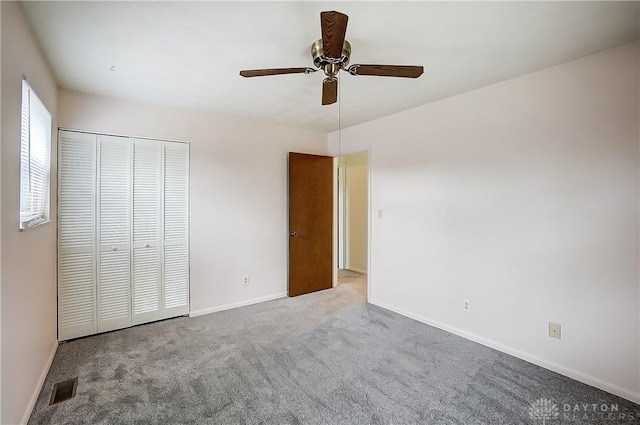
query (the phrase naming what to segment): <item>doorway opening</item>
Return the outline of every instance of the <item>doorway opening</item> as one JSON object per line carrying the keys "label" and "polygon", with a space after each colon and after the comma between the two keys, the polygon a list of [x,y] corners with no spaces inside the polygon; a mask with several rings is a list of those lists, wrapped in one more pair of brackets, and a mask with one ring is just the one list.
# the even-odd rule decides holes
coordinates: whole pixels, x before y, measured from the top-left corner
{"label": "doorway opening", "polygon": [[369,152],[362,152],[338,157],[337,165],[337,286],[350,285],[366,296],[369,264],[368,263],[368,233],[369,225],[368,221],[369,189]]}

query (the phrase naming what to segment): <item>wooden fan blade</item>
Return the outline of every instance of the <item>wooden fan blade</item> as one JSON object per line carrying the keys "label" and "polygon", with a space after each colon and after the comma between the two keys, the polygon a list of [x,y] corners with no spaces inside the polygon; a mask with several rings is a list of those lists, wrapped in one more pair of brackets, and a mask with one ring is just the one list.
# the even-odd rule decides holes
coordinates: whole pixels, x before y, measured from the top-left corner
{"label": "wooden fan blade", "polygon": [[407,66],[385,65],[361,65],[355,64],[348,67],[348,72],[353,75],[385,76],[392,77],[417,78],[423,74],[423,66]]}
{"label": "wooden fan blade", "polygon": [[304,67],[297,68],[288,68],[268,69],[246,70],[240,71],[240,75],[244,77],[249,77],[266,76],[287,74],[308,73],[315,72],[316,69]]}
{"label": "wooden fan blade", "polygon": [[348,16],[339,12],[333,11],[321,12],[321,22],[323,50],[325,55],[330,58],[340,58],[342,55],[343,45],[345,40],[348,18]]}
{"label": "wooden fan blade", "polygon": [[327,105],[335,103],[337,100],[337,95],[338,83],[337,79],[333,78],[327,78],[323,80],[322,101],[322,105]]}

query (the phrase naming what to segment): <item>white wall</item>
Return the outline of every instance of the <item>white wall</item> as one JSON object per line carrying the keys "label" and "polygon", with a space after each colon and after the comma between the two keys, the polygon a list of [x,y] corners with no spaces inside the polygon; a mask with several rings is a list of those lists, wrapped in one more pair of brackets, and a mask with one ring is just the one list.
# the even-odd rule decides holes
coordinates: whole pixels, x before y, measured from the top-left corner
{"label": "white wall", "polygon": [[346,183],[345,187],[346,197],[346,215],[347,257],[347,261],[346,268],[352,270],[364,273],[367,273],[368,250],[368,152],[345,156],[345,173]]}
{"label": "white wall", "polygon": [[[2,424],[15,424],[26,421],[38,394],[56,347],[56,204],[55,161],[52,165],[51,204],[51,222],[28,231],[19,232],[19,179],[21,83],[24,75],[53,116],[53,128],[56,128],[57,89],[55,80],[42,53],[15,3],[3,1],[1,5],[2,12],[1,79],[2,90],[1,111],[2,126],[1,133],[1,236],[1,273],[2,295],[1,306],[2,350],[1,361],[2,377],[1,386]],[[51,157],[55,158],[55,135]]]}
{"label": "white wall", "polygon": [[[326,152],[326,135],[273,124],[223,117],[205,112],[141,104],[61,89],[58,95],[59,127],[109,133],[190,141],[191,148],[190,183],[191,236],[190,245],[191,267],[191,312],[195,315],[227,307],[285,295],[287,288],[287,245],[288,241],[287,218],[287,152],[292,151],[322,154]],[[250,276],[250,284],[243,287],[241,278],[245,275]]]}
{"label": "white wall", "polygon": [[[640,403],[639,172],[639,43],[634,43],[357,126],[341,131],[342,154],[371,148],[372,252],[370,271],[372,302],[507,352]],[[562,340],[552,339],[546,334],[549,320],[562,324]],[[337,134],[329,136],[331,151],[337,151]],[[471,301],[471,312],[462,311],[463,298]],[[376,210],[383,209],[385,218],[378,220]]]}

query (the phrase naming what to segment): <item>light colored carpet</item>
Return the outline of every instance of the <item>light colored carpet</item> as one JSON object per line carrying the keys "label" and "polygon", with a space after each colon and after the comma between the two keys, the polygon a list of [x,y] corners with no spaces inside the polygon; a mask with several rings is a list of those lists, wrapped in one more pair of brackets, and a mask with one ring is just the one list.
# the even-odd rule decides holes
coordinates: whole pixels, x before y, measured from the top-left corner
{"label": "light colored carpet", "polygon": [[[29,423],[36,424],[389,424],[542,424],[528,414],[531,404],[543,397],[550,398],[558,405],[579,403],[618,404],[619,413],[640,413],[640,406],[507,355],[366,303],[362,278],[333,289],[290,299],[283,299],[194,318],[179,318],[77,340],[60,346]],[[80,379],[76,397],[51,407],[47,406],[53,383],[76,376]],[[580,418],[567,421],[547,420],[547,424],[589,424],[640,423],[636,421],[612,421],[606,418]]]}
{"label": "light colored carpet", "polygon": [[352,271],[344,269],[338,269],[338,285],[349,284],[356,284],[352,286],[358,289],[361,296],[366,300],[367,279],[367,275]]}

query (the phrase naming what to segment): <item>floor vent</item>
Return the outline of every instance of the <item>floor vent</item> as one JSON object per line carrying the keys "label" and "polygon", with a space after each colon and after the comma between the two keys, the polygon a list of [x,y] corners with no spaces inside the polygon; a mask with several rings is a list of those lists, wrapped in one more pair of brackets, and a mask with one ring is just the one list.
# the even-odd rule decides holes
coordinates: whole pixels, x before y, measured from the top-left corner
{"label": "floor vent", "polygon": [[72,379],[56,383],[53,388],[51,396],[49,405],[53,405],[72,398],[75,397],[78,379],[77,377]]}

